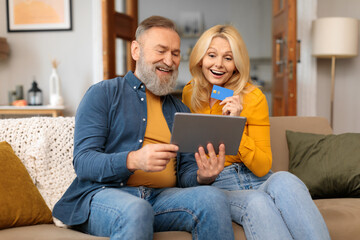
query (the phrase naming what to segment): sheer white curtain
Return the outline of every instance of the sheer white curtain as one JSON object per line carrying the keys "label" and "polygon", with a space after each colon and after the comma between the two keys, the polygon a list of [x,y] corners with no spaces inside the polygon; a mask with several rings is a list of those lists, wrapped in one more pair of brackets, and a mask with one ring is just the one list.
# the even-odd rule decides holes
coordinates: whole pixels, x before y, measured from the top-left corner
{"label": "sheer white curtain", "polygon": [[92,51],[93,59],[93,64],[92,62],[93,68],[92,67],[93,74],[93,83],[95,83],[99,82],[103,80],[103,61],[102,40],[102,4],[101,0],[92,0],[92,12],[93,16],[92,21],[92,25],[93,33],[92,31],[93,47]]}
{"label": "sheer white curtain", "polygon": [[297,112],[299,116],[317,116],[317,67],[316,58],[311,55],[312,46],[311,37],[311,29],[312,21],[317,18],[317,6],[318,0],[298,0],[297,3],[297,36],[301,41],[301,49],[300,54],[301,58],[301,62],[297,64]]}

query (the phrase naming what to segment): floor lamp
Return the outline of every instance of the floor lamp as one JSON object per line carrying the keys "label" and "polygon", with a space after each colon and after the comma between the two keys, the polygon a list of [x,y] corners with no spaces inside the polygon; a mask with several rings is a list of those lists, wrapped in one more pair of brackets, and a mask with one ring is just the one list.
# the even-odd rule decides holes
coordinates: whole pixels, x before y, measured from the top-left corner
{"label": "floor lamp", "polygon": [[339,17],[330,17],[328,18],[320,18],[313,21],[312,32],[313,42],[312,55],[319,58],[331,58],[331,106],[330,113],[331,111],[330,119],[331,127],[333,127],[334,98],[335,84],[335,58],[346,58],[353,57],[357,56],[358,52],[358,19]]}

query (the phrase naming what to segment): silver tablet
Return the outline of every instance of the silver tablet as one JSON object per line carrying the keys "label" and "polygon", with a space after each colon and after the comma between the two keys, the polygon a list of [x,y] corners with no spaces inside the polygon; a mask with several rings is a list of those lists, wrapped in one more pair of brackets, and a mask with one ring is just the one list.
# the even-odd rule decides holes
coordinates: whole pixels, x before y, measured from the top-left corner
{"label": "silver tablet", "polygon": [[220,144],[225,143],[225,151],[226,155],[237,155],[239,147],[246,121],[246,117],[240,117],[217,115],[186,113],[176,113],[172,130],[171,143],[178,145],[180,152],[197,152],[199,146],[203,146],[207,152],[206,147],[207,143],[212,143],[215,149],[216,153],[218,153]]}

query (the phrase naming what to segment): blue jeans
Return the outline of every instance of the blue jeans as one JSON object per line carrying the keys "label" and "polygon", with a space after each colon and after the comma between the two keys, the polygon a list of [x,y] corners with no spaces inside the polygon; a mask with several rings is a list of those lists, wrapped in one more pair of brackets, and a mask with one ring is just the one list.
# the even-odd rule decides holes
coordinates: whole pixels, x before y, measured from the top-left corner
{"label": "blue jeans", "polygon": [[143,187],[106,188],[94,195],[91,203],[88,221],[81,225],[74,227],[79,230],[97,236],[107,236],[111,239],[130,239],[134,240],[139,239],[143,240],[148,239],[153,239],[153,232],[170,231],[186,231],[192,233],[192,239],[234,239],[233,230],[231,220],[229,203],[225,194],[218,189],[210,186],[202,186],[190,188],[173,188],[155,189]]}
{"label": "blue jeans", "polygon": [[212,185],[225,190],[230,202],[231,208],[232,220],[243,226],[245,233],[247,239],[276,239],[283,240],[290,239],[325,240],[330,239],[327,227],[318,209],[311,198],[307,188],[302,181],[292,174],[288,172],[280,172],[272,173],[271,171],[263,177],[258,177],[253,174],[243,163],[227,166],[221,173]]}

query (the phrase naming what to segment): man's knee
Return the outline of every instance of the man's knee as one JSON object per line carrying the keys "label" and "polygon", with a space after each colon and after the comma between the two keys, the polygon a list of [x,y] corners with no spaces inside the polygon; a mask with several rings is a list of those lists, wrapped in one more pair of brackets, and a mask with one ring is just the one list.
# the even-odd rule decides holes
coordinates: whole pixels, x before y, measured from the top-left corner
{"label": "man's knee", "polygon": [[117,215],[113,222],[110,225],[110,239],[151,239],[153,232],[154,212],[152,206],[148,202],[140,198],[127,202],[123,208],[117,210]]}
{"label": "man's knee", "polygon": [[215,187],[209,186],[200,186],[195,188],[196,189],[195,191],[198,196],[203,198],[206,199],[212,200],[213,199],[222,200],[226,201],[227,198],[225,192]]}
{"label": "man's knee", "polygon": [[128,217],[128,221],[138,223],[139,221],[150,222],[152,225],[154,218],[154,211],[152,207],[148,202],[140,198],[130,202],[125,210],[125,213]]}
{"label": "man's knee", "polygon": [[229,202],[227,197],[225,193],[221,190],[217,188],[209,186],[202,186],[194,188],[193,196],[196,197],[197,201],[201,203],[200,206],[201,207],[205,209],[208,209],[212,211],[217,211],[215,210],[219,209],[219,211],[225,211],[230,208],[229,207]]}

